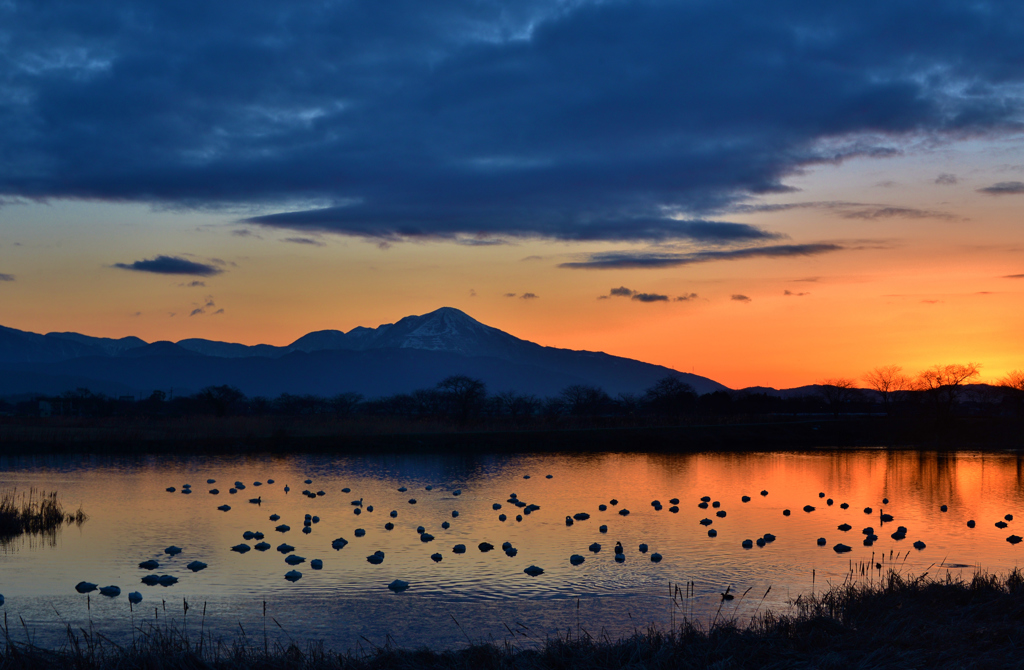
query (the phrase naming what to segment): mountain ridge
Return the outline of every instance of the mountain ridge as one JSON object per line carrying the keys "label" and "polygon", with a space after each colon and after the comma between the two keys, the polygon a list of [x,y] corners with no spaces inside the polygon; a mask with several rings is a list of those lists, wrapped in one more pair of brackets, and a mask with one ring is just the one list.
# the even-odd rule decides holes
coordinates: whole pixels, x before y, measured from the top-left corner
{"label": "mountain ridge", "polygon": [[[408,316],[377,328],[357,327],[347,332],[326,330],[306,334],[284,348],[271,345],[246,345],[195,338],[147,343],[139,338],[96,338],[76,333],[50,333],[42,335],[0,327],[0,371],[50,380],[49,387],[62,377],[138,389],[141,393],[174,386],[181,392],[219,384],[233,384],[248,394],[309,393],[327,394],[351,391],[380,395],[413,390],[408,384],[432,385],[447,375],[462,374],[482,378],[494,391],[513,390],[548,396],[573,383],[598,386],[610,393],[640,393],[664,376],[674,373],[701,393],[728,389],[712,379],[606,353],[546,347],[481,323],[459,309],[444,307],[425,314]],[[9,378],[3,386],[12,388]]]}

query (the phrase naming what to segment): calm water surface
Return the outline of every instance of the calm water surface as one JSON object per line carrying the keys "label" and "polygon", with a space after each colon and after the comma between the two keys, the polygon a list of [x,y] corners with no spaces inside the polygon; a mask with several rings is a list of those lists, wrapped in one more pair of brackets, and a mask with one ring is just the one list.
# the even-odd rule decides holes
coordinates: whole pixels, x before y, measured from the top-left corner
{"label": "calm water surface", "polygon": [[[338,651],[385,642],[387,635],[403,646],[457,646],[468,641],[515,639],[526,646],[565,631],[622,636],[652,624],[665,626],[684,613],[707,622],[719,608],[721,592],[750,593],[729,603],[723,614],[745,620],[760,607],[784,610],[791,599],[847,577],[852,565],[870,561],[897,562],[904,572],[1006,570],[1018,566],[1024,547],[1006,542],[1022,521],[1001,530],[993,525],[1011,513],[1024,521],[1024,459],[1019,453],[929,453],[878,449],[841,452],[441,456],[140,458],[62,457],[0,459],[0,487],[57,490],[66,506],[82,506],[90,517],[84,525],[64,528],[55,538],[23,537],[0,547],[0,591],[14,638],[59,646],[68,627],[93,629],[115,639],[131,638],[132,627],[171,622],[231,639],[243,633],[262,642],[264,625],[273,642],[321,640]],[[153,573],[174,575],[180,582],[168,588],[142,585],[139,563],[149,558],[161,563]],[[307,559],[295,584],[283,579],[291,568],[275,548],[284,541]],[[270,551],[231,552],[246,530],[264,532]],[[118,598],[78,595],[73,587],[81,580],[122,588]],[[673,606],[669,585],[695,582],[694,597]],[[511,493],[541,508],[517,522],[520,510],[508,502]],[[763,548],[743,549],[741,543],[769,532],[778,538]],[[725,518],[698,507],[702,495],[720,502]],[[863,547],[864,527],[873,527],[880,538],[872,547]],[[386,587],[395,578],[411,583],[406,592],[395,594]],[[301,532],[306,513],[320,517],[308,535]],[[137,589],[145,599],[131,611],[126,594]],[[371,565],[365,558],[379,549],[386,554],[382,565]],[[565,516],[588,512],[592,518],[566,526]],[[898,524],[909,528],[905,541],[889,537]],[[613,560],[616,540],[625,546],[625,563]],[[184,567],[195,559],[210,566],[195,574]],[[530,564],[545,569],[539,578],[523,574]],[[854,549],[840,556],[831,548],[841,541]],[[500,550],[506,540],[519,550],[514,558]],[[880,509],[896,517],[894,523],[879,524]],[[303,488],[326,493],[312,500],[300,494]],[[330,543],[341,536],[350,543],[336,552]],[[162,551],[172,544],[184,550],[173,558]],[[227,493],[236,480],[247,485],[235,495]],[[496,550],[483,554],[476,546],[486,540]],[[585,556],[583,565],[570,565],[572,553]],[[323,570],[311,570],[309,560],[322,558]],[[671,498],[679,498],[679,513],[669,512]],[[421,542],[419,525],[436,539]],[[465,555],[451,552],[458,543],[468,546]],[[273,530],[282,522],[292,528],[284,534]],[[665,557],[659,564],[649,560],[654,551]],[[192,495],[181,494],[182,484],[192,484]],[[363,499],[360,516],[351,501]]]}

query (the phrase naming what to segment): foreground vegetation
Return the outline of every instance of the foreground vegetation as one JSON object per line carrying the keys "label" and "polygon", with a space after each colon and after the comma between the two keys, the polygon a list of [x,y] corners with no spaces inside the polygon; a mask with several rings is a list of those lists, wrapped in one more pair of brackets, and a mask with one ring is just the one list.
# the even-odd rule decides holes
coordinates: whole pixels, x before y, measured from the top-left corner
{"label": "foreground vegetation", "polygon": [[53,651],[15,642],[4,620],[5,645],[0,651],[0,670],[11,668],[113,668],[322,669],[381,670],[387,668],[492,670],[578,668],[610,669],[627,668],[665,669],[694,668],[988,668],[1021,667],[1024,630],[1024,574],[1016,570],[1004,576],[977,574],[971,578],[920,576],[911,578],[891,569],[875,580],[843,583],[815,596],[798,598],[791,614],[757,613],[748,623],[723,618],[721,611],[707,624],[686,620],[669,630],[649,630],[618,641],[593,637],[584,627],[563,637],[548,640],[538,649],[520,648],[513,638],[499,644],[476,643],[458,650],[402,649],[390,644],[359,653],[330,651],[320,644],[273,646],[264,641],[241,638],[225,643],[207,634],[197,637],[169,627],[138,628],[132,643],[120,646],[88,631],[68,631],[67,643]]}

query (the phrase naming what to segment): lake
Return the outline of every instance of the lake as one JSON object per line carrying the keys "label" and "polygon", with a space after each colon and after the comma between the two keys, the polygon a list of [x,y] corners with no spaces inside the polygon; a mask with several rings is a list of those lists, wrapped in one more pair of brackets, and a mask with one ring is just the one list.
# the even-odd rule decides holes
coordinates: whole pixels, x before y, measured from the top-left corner
{"label": "lake", "polygon": [[[0,487],[57,491],[66,508],[82,506],[90,518],[80,526],[67,526],[53,537],[25,536],[0,544],[0,588],[12,638],[50,647],[62,644],[68,627],[95,631],[115,640],[131,639],[134,627],[171,624],[232,639],[243,635],[262,644],[264,629],[271,642],[322,640],[333,650],[368,649],[390,640],[404,647],[451,647],[488,639],[529,646],[565,632],[622,637],[649,625],[666,626],[686,615],[708,624],[716,615],[746,621],[759,610],[785,611],[792,599],[846,579],[878,578],[865,564],[885,562],[906,573],[1004,571],[1019,565],[1024,547],[1007,542],[1021,521],[996,528],[1005,515],[1024,515],[1024,458],[1016,452],[919,452],[878,448],[840,451],[670,454],[460,455],[137,457],[9,457],[0,459]],[[246,531],[263,533],[270,550],[235,553]],[[75,592],[80,581],[121,587],[120,597]],[[173,586],[147,586],[139,581],[148,574],[176,576]],[[306,561],[291,567],[276,547],[287,542]],[[745,550],[741,542],[768,534],[777,539]],[[396,578],[410,584],[397,594],[387,587]],[[128,592],[140,591],[144,601],[130,608]],[[868,526],[879,536],[871,547],[863,543]],[[161,564],[153,572],[137,567],[151,558]],[[185,567],[196,559],[209,565],[197,573]],[[615,561],[615,542],[623,543],[625,561]],[[891,538],[898,525],[908,528],[905,540]],[[379,565],[366,561],[377,550],[385,553]],[[302,533],[306,513],[320,518]],[[523,573],[529,565],[544,568],[538,577]],[[540,507],[526,515],[515,501]],[[293,568],[302,574],[294,583],[284,577]],[[337,537],[349,541],[340,551],[331,547]],[[504,541],[517,549],[514,557],[501,550]],[[852,551],[840,555],[832,547],[846,543]],[[173,557],[163,551],[172,544],[183,550]],[[591,515],[568,526],[566,516]],[[416,530],[421,526],[434,538],[427,542]],[[312,558],[324,561],[320,571],[310,568]],[[585,557],[580,566],[569,563],[573,554]],[[720,594],[728,590],[737,597],[724,603]],[[495,550],[482,553],[479,543],[490,542]],[[882,509],[895,520],[880,523]],[[237,480],[247,488],[228,493]],[[698,507],[706,495],[713,505]]]}

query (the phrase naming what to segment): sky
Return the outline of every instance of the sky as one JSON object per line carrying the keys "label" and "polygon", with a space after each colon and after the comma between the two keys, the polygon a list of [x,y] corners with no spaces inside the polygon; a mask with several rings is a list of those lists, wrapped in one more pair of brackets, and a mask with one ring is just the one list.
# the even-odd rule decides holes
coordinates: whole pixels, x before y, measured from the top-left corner
{"label": "sky", "polygon": [[978,362],[986,382],[1024,365],[1024,5],[1016,1],[866,0],[851,2],[728,0],[516,0],[219,2],[119,0],[103,3],[0,1],[0,326],[171,341],[190,337],[284,345],[313,330],[374,326],[448,305],[519,337],[550,346],[604,351],[707,376],[729,386],[792,387],[838,377],[858,379],[875,366],[898,364],[911,374],[935,364]]}

